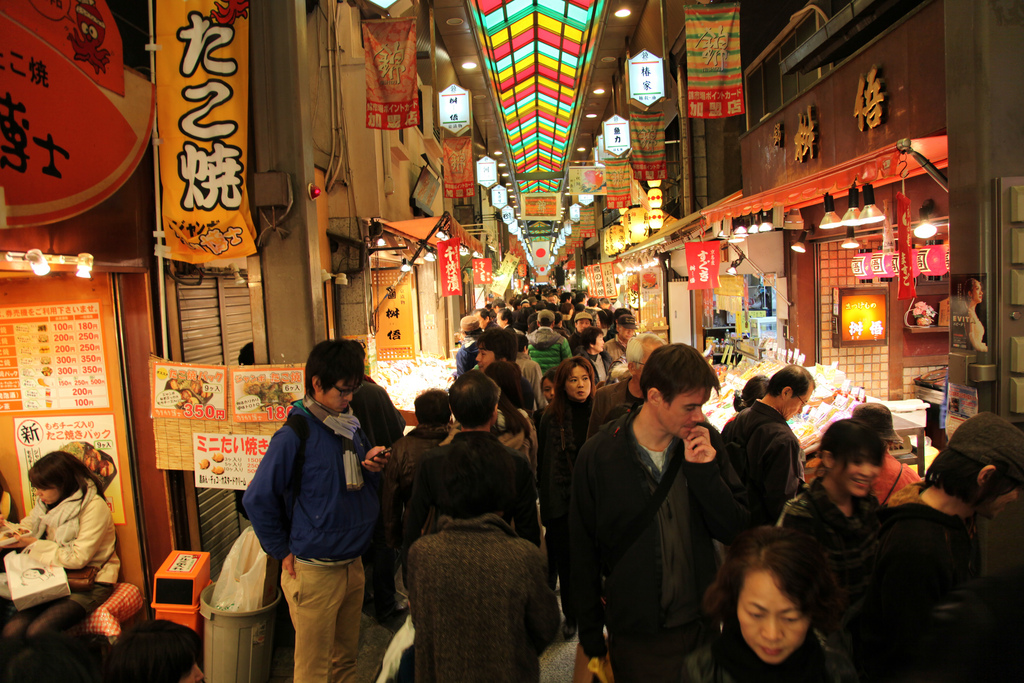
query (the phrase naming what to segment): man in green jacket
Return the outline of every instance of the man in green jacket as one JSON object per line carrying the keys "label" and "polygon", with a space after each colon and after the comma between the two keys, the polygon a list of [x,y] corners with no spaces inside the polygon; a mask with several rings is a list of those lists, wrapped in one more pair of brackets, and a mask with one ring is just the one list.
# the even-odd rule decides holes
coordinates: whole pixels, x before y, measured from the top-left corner
{"label": "man in green jacket", "polygon": [[534,332],[527,335],[529,343],[528,350],[530,357],[541,366],[542,372],[546,373],[550,369],[556,367],[564,360],[573,356],[567,340],[557,332],[552,329],[555,314],[549,310],[542,310],[538,315],[537,321],[538,327]]}

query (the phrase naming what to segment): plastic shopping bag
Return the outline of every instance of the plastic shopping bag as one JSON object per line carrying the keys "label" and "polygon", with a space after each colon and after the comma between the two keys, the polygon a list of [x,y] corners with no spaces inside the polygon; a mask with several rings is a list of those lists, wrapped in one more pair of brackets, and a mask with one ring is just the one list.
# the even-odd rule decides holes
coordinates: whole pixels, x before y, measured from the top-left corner
{"label": "plastic shopping bag", "polygon": [[19,611],[70,595],[69,585],[64,569],[57,565],[45,565],[24,553],[9,553],[4,559],[11,599]]}
{"label": "plastic shopping bag", "polygon": [[411,615],[408,615],[405,623],[394,635],[388,647],[381,665],[381,671],[375,683],[393,683],[397,678],[403,654],[414,644],[415,636],[415,631],[412,620]]}
{"label": "plastic shopping bag", "polygon": [[230,611],[251,611],[262,607],[263,593],[268,557],[261,547],[253,529],[249,526],[239,537],[233,545],[222,567],[220,575],[214,589],[212,606],[216,609]]}

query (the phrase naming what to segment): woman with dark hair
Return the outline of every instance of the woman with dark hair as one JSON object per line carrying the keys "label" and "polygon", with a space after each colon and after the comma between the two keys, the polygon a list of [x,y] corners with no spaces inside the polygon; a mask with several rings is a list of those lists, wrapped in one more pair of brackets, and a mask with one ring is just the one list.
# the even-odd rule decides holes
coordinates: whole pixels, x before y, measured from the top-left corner
{"label": "woman with dark hair", "polygon": [[33,558],[44,564],[56,564],[68,570],[95,569],[95,583],[86,590],[20,611],[3,627],[3,637],[21,637],[62,631],[81,621],[108,598],[118,577],[120,562],[115,552],[115,531],[113,521],[96,476],[78,459],[64,451],[55,451],[41,458],[29,469],[28,478],[38,498],[36,505],[21,524],[30,529],[30,533],[8,547],[23,548]]}
{"label": "woman with dark hair", "polygon": [[197,633],[186,627],[166,620],[155,620],[141,623],[120,637],[110,651],[105,668],[104,683],[137,683],[143,681],[147,683],[198,683],[205,679],[199,664],[202,653],[202,643]]}
{"label": "woman with dark hair", "polygon": [[730,547],[725,561],[704,596],[704,611],[723,629],[715,641],[691,654],[684,665],[682,680],[688,683],[778,683],[797,681],[804,683],[852,683],[858,681],[852,666],[844,656],[824,647],[823,635],[838,626],[843,607],[842,594],[816,541],[805,534],[784,528],[757,527],[741,533]]}
{"label": "woman with dark hair", "polygon": [[543,416],[553,399],[555,390],[555,377],[557,373],[557,367],[550,369],[543,374],[541,384],[542,393],[545,399],[546,405],[544,409],[535,411],[533,420],[539,436],[540,423]]}
{"label": "woman with dark hair", "polygon": [[100,676],[98,657],[93,657],[81,640],[57,633],[47,633],[36,637],[22,639],[16,638],[0,639],[0,683],[103,683]]}
{"label": "woman with dark hair", "polygon": [[498,417],[492,431],[503,444],[520,452],[530,463],[531,468],[535,473],[537,469],[538,440],[535,428],[527,413],[522,409],[521,374],[518,364],[507,361],[494,361],[488,365],[484,371],[486,375],[496,382],[501,390],[498,406]]}
{"label": "woman with dark hair", "polygon": [[602,330],[598,327],[591,326],[583,330],[580,336],[581,344],[574,351],[574,355],[586,358],[593,364],[597,383],[601,385],[609,379],[613,360],[605,349],[605,343]]}
{"label": "woman with dark hair", "polygon": [[767,393],[769,378],[764,375],[756,375],[748,380],[740,393],[735,394],[733,402],[734,410],[738,413],[754,404],[758,400],[764,397]]}
{"label": "woman with dark hair", "polygon": [[590,361],[577,356],[563,361],[558,367],[554,381],[554,394],[542,418],[538,438],[538,489],[542,522],[546,529],[546,545],[551,573],[557,573],[560,583],[560,595],[565,622],[562,629],[563,635],[567,640],[576,634],[577,626],[575,606],[570,595],[569,512],[573,471],[578,453],[585,441],[595,392],[594,369]]}
{"label": "woman with dark hair", "polygon": [[777,525],[795,529],[815,537],[825,550],[832,570],[847,593],[852,612],[847,617],[855,616],[872,575],[880,525],[877,515],[878,503],[872,492],[872,485],[880,470],[885,452],[884,444],[875,431],[855,420],[839,420],[828,427],[822,438],[819,453],[823,474],[812,483],[809,489],[786,503]]}

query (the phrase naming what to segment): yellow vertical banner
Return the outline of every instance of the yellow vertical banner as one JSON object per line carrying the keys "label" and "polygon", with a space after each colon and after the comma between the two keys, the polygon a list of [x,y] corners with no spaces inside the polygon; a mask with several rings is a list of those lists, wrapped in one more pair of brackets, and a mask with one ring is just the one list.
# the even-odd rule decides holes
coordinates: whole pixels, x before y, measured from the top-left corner
{"label": "yellow vertical banner", "polygon": [[375,317],[376,329],[375,341],[377,358],[382,361],[410,360],[415,358],[415,314],[413,306],[413,293],[410,275],[405,274],[397,284],[398,274],[393,270],[376,270],[372,272],[373,300],[377,312]]}
{"label": "yellow vertical banner", "polygon": [[233,0],[227,4],[213,0],[156,0],[156,38],[157,112],[160,136],[159,155],[162,190],[163,222],[171,259],[195,263],[255,254],[255,229],[252,223],[245,184],[248,107],[248,0]]}

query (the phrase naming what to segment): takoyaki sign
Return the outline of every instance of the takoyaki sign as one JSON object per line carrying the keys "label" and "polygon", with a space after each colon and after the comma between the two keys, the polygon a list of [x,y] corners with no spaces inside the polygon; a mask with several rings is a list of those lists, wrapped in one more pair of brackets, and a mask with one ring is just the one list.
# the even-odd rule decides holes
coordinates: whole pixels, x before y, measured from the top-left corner
{"label": "takoyaki sign", "polygon": [[213,433],[193,433],[193,448],[195,485],[200,488],[214,488],[244,490],[251,481],[268,448],[270,437],[266,435],[240,435]]}
{"label": "takoyaki sign", "polygon": [[305,379],[304,366],[254,366],[230,369],[233,403],[233,422],[286,422],[289,406],[295,401],[303,398],[305,391]]}
{"label": "takoyaki sign", "polygon": [[225,367],[166,363],[153,363],[153,387],[152,418],[173,418],[222,421],[227,419],[225,385],[227,372]]}

